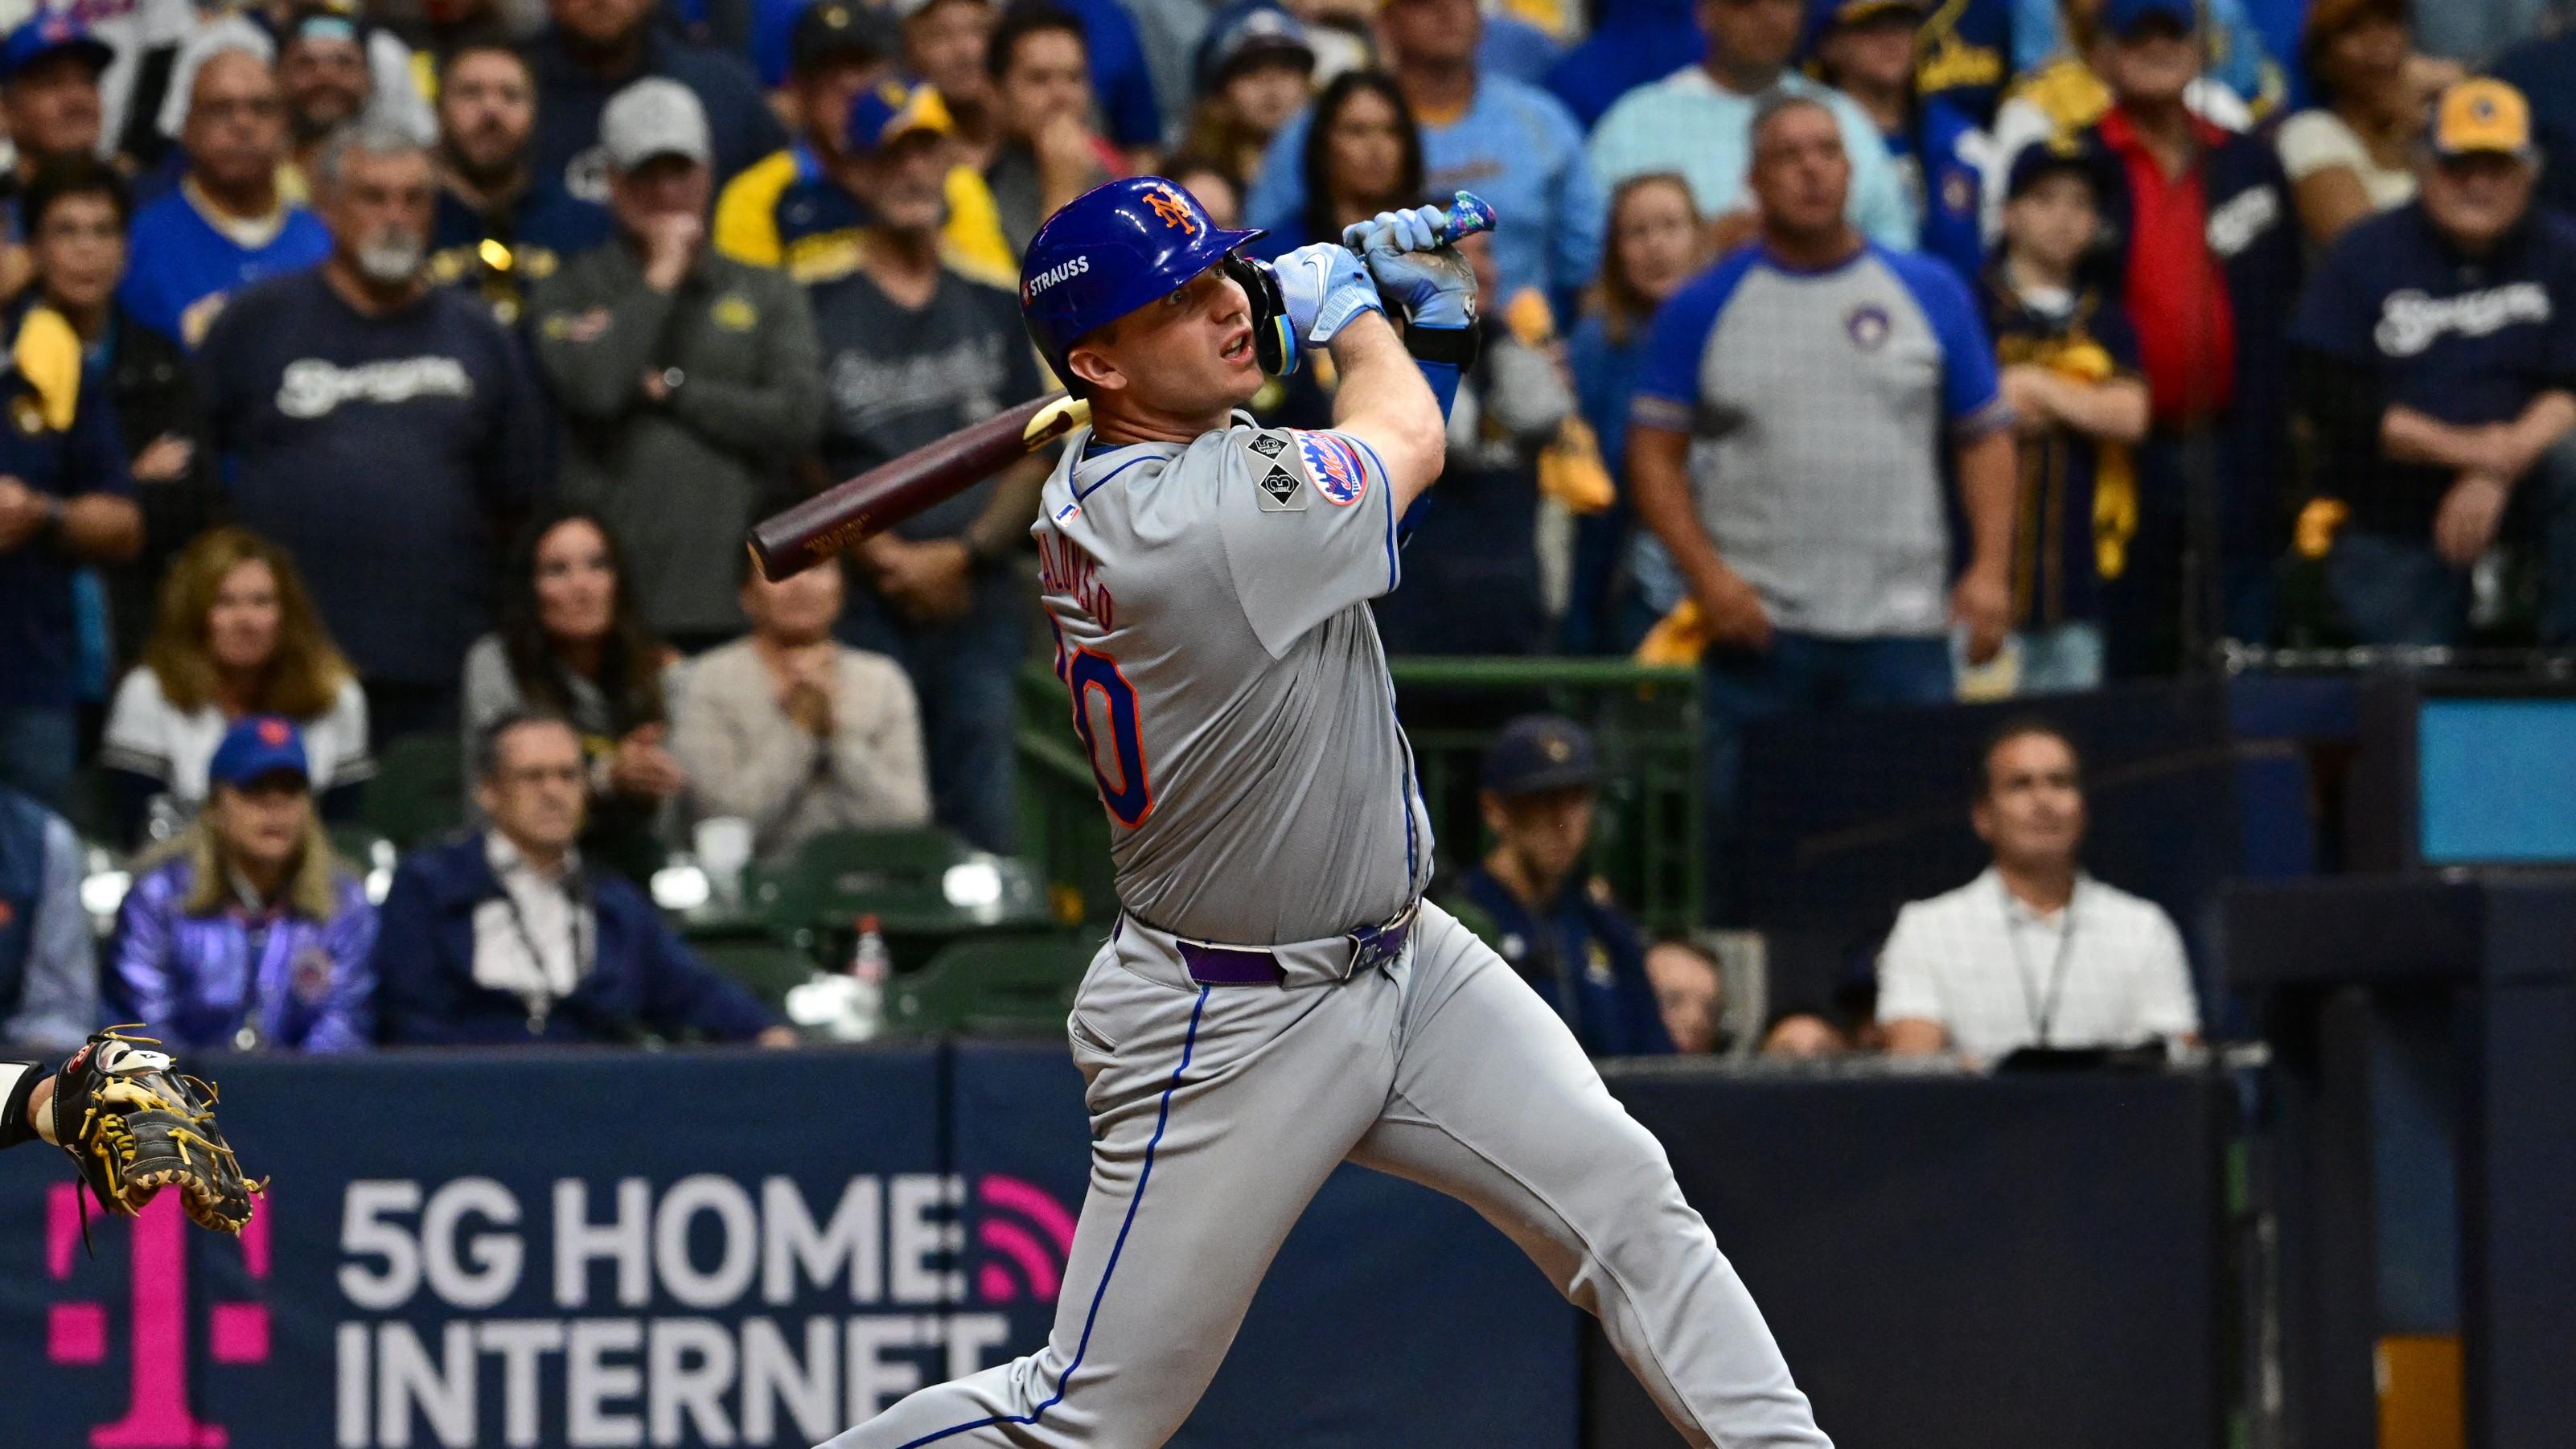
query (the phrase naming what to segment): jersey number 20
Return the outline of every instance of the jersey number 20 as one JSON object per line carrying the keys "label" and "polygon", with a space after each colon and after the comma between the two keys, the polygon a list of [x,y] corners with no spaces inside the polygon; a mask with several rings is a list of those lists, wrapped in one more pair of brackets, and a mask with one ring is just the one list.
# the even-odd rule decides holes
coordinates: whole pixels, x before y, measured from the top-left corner
{"label": "jersey number 20", "polygon": [[[1153,808],[1152,794],[1142,747],[1135,691],[1111,658],[1076,646],[1067,649],[1064,676],[1071,696],[1074,727],[1092,766],[1101,799],[1112,817],[1128,829],[1141,825]],[[1106,719],[1107,739],[1101,739],[1095,715]]]}

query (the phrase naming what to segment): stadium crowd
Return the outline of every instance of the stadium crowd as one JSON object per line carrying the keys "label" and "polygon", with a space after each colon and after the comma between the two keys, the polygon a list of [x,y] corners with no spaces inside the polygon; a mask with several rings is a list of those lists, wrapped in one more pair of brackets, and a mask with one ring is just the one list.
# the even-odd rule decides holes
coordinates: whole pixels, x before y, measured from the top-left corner
{"label": "stadium crowd", "polygon": [[[1714,828],[1729,827],[1741,729],[1791,711],[2047,694],[2198,667],[2222,644],[2576,642],[2576,34],[2546,35],[2532,5],[2275,0],[1562,0],[430,0],[85,1],[23,15],[0,47],[7,144],[0,338],[0,1036],[61,1047],[102,1019],[148,1019],[188,1043],[302,1047],[598,1035],[605,1020],[783,1044],[793,1033],[683,946],[637,884],[704,820],[745,820],[762,861],[832,830],[936,824],[994,852],[1015,846],[1015,676],[1037,638],[1026,535],[1051,458],[1032,457],[818,571],[773,585],[743,566],[753,518],[1051,387],[1016,315],[1017,253],[1050,210],[1108,177],[1169,174],[1273,256],[1382,210],[1475,189],[1505,225],[1465,244],[1483,285],[1487,339],[1450,422],[1450,466],[1379,620],[1391,654],[1622,654],[1703,671]],[[2180,942],[2161,912],[2078,871],[2083,795],[2072,743],[2034,723],[1992,743],[1974,816],[1996,866],[1962,891],[1909,907],[1883,954],[1875,1022],[1781,1021],[1779,1050],[1965,1051],[2198,1033]],[[1602,1054],[1714,1046],[1719,964],[1686,939],[1648,943],[1583,877],[1598,763],[1572,723],[1532,718],[1500,732],[1485,764],[1490,851],[1458,884],[1509,957]],[[380,905],[329,852],[390,742],[431,732],[463,740],[470,835],[404,859]],[[95,964],[69,813],[137,866],[111,945]],[[1325,426],[1335,377],[1326,358],[1256,400],[1264,422]],[[2081,950],[2116,962],[2062,1002],[2012,967]]]}

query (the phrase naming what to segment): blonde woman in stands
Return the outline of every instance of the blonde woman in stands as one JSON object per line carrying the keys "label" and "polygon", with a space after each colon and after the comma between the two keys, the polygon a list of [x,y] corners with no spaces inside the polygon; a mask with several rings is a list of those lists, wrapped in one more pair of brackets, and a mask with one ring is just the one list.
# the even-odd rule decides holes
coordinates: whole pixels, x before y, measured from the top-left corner
{"label": "blonde woman in stands", "polygon": [[131,848],[167,838],[195,818],[208,796],[208,765],[230,726],[251,715],[277,715],[295,722],[302,734],[312,792],[326,820],[352,818],[359,784],[373,775],[366,704],[358,682],[315,610],[292,563],[280,547],[246,530],[230,526],[211,529],[181,551],[161,585],[157,622],[141,663],[121,681],[109,714],[101,756],[109,784],[109,822],[117,842]]}

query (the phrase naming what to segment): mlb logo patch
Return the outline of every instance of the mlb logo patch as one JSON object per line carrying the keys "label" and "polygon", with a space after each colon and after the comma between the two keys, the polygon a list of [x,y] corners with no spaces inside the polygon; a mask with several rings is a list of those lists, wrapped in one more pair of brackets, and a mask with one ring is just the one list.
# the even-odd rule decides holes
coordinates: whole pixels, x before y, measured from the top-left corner
{"label": "mlb logo patch", "polygon": [[1077,502],[1069,501],[1052,514],[1053,521],[1060,525],[1065,524],[1079,515],[1080,510]]}
{"label": "mlb logo patch", "polygon": [[1337,505],[1346,506],[1356,502],[1365,494],[1367,483],[1365,468],[1354,447],[1346,440],[1333,434],[1297,431],[1295,437],[1308,474],[1324,498]]}

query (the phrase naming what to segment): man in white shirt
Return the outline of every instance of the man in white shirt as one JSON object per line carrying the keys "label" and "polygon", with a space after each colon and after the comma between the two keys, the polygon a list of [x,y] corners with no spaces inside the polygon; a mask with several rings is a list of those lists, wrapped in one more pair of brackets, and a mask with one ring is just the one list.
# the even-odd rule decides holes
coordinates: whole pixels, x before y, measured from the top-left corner
{"label": "man in white shirt", "polygon": [[2131,1046],[2154,1038],[2183,1044],[2197,1039],[2200,1019],[2178,931],[2160,907],[2084,875],[2076,861],[2087,820],[2077,751],[2067,736],[2042,721],[2024,720],[2004,725],[1983,751],[1981,790],[1971,809],[1972,826],[1994,851],[1994,865],[1963,887],[1904,907],[1880,955],[1878,1013],[1891,1055],[1952,1053],[1987,1064],[2023,1047]]}

